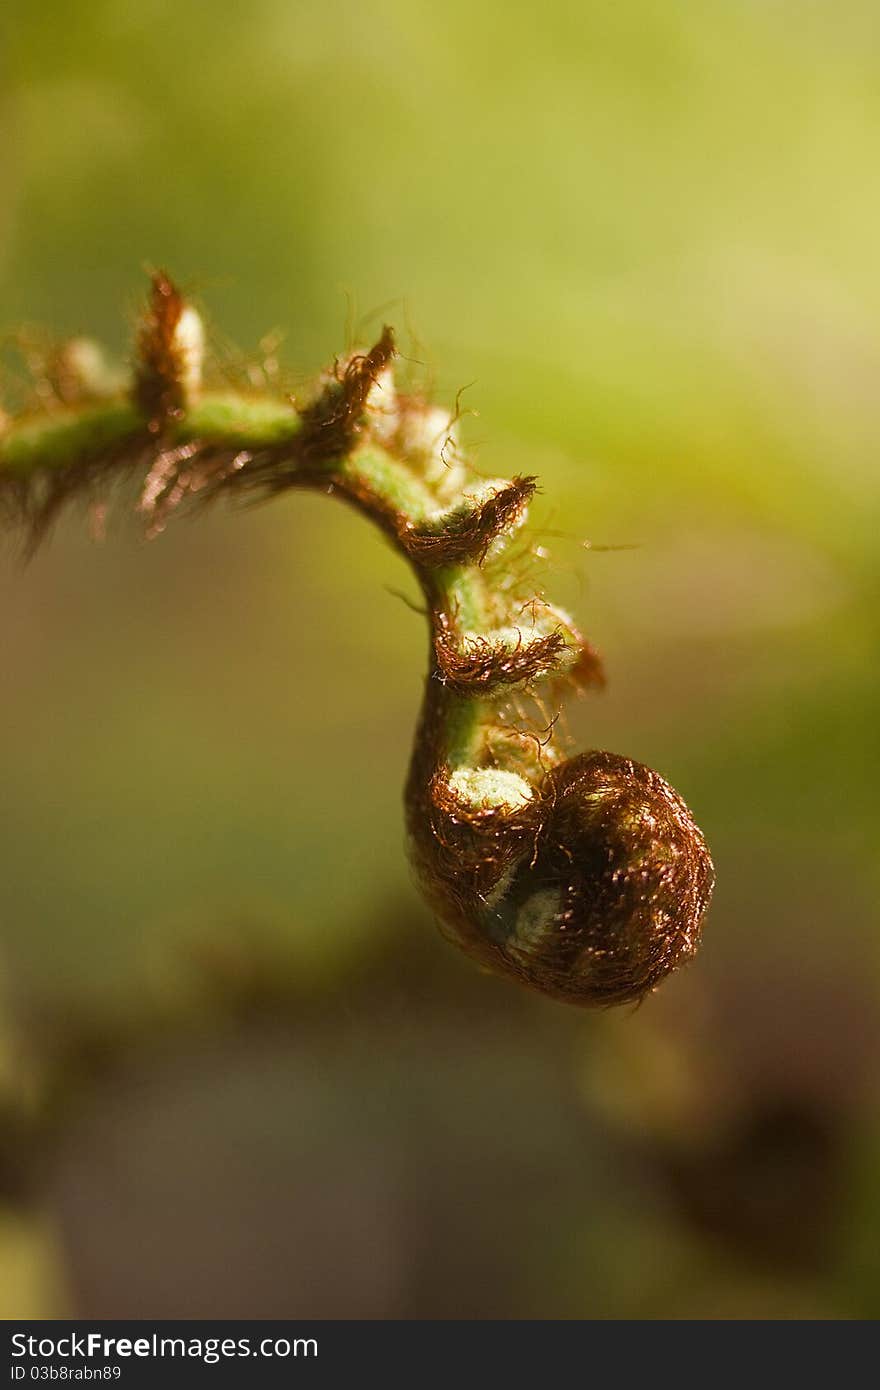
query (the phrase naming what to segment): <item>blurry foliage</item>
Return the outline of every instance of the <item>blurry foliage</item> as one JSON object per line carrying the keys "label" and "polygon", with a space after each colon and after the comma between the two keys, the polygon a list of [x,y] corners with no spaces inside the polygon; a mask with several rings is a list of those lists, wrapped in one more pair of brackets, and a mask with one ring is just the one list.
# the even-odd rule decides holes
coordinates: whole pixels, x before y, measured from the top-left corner
{"label": "blurry foliage", "polygon": [[[117,527],[99,549],[73,521],[25,572],[9,557],[0,595],[4,794],[0,801],[4,946],[12,1014],[30,1019],[42,998],[108,1007],[148,977],[176,988],[171,941],[240,916],[261,923],[309,992],[345,1019],[349,984],[379,951],[387,971],[420,931],[426,950],[374,994],[377,1018],[397,998],[387,1037],[357,1067],[343,1045],[330,1070],[315,1036],[297,1037],[286,1153],[332,1094],[345,1114],[368,1076],[389,1095],[397,1139],[369,1109],[360,1126],[377,1176],[383,1151],[411,1166],[415,1132],[455,1106],[458,1152],[405,1220],[449,1275],[421,1285],[389,1263],[386,1308],[447,1308],[455,1269],[517,1266],[494,1311],[607,1316],[855,1316],[877,1311],[877,847],[880,354],[877,7],[868,0],[696,0],[542,6],[256,0],[250,5],[108,0],[69,6],[8,4],[0,21],[0,273],[3,321],[94,333],[124,352],[117,325],[144,262],[164,264],[203,297],[239,351],[281,326],[285,363],[305,374],[334,355],[361,314],[391,318],[447,403],[468,382],[469,436],[489,473],[538,472],[554,585],[606,656],[611,686],[570,713],[577,744],[620,749],[661,769],[692,803],[716,856],[720,886],[701,961],[632,1018],[567,1015],[451,965],[416,906],[404,859],[399,801],[425,652],[420,620],[386,590],[411,588],[401,566],[356,519],[308,497],[175,528],[149,547]],[[248,1102],[257,1151],[238,1186],[262,1171],[286,1088],[243,1084],[214,1115],[215,1148],[202,1154],[218,1203],[236,1190],[220,1181]],[[765,1200],[774,1163],[806,1177],[759,1210],[739,1251],[705,1210],[745,1184]],[[6,1225],[0,1298],[29,1274],[34,1299],[53,1312],[42,1225],[25,1257],[21,1225]],[[596,1145],[623,1143],[635,1165],[576,1204],[559,1171],[593,1184]],[[157,1135],[183,1124],[171,1081],[152,1090]],[[447,970],[432,1034],[419,1046],[424,979]],[[483,1184],[512,1151],[525,1168],[494,1209]],[[373,1239],[364,1203],[384,1212],[398,1190],[381,1179],[356,1211],[365,1250]],[[497,1149],[481,1120],[501,1081],[512,1089]],[[681,1117],[661,1057],[690,1098],[691,1138],[669,1139]],[[451,1209],[461,1210],[462,1261],[439,1257]],[[324,1101],[294,1102],[300,1068],[315,1065]],[[734,1096],[724,1124],[699,1100],[704,1086]],[[691,1075],[709,1037],[724,1062],[698,1084]],[[109,1217],[95,1269],[111,1270],[115,1227]],[[785,1234],[806,1223],[815,1237],[793,1252]],[[544,1080],[558,1069],[563,1100],[547,1102]],[[548,1135],[546,1154],[526,1154],[535,1128]],[[475,1024],[485,1007],[499,1035],[487,1040]],[[173,1168],[154,1200],[175,1205]],[[623,1113],[644,1117],[637,1139]]]}

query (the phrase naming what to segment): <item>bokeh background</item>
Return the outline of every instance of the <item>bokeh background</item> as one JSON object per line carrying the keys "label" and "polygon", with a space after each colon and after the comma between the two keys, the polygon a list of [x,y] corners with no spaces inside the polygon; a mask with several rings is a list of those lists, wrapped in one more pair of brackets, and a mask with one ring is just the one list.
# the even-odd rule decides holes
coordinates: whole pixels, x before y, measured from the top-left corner
{"label": "bokeh background", "polygon": [[[307,376],[345,346],[353,325],[393,321],[442,402],[467,384],[467,437],[488,473],[538,472],[551,597],[573,609],[607,660],[609,689],[571,710],[576,745],[613,748],[656,766],[688,797],[714,850],[719,886],[701,958],[636,1010],[584,1015],[483,977],[436,936],[404,863],[400,796],[425,659],[421,620],[392,591],[414,592],[403,566],[358,518],[310,496],[176,524],[150,545],[122,521],[96,546],[81,516],[66,520],[27,568],[8,537],[0,570],[0,872],[4,974],[0,1299],[5,1316],[864,1317],[880,1312],[878,1052],[878,502],[880,15],[872,0],[547,0],[539,7],[484,0],[296,0],[17,2],[0,22],[0,302],[3,325],[95,334],[124,356],[146,264],[164,265],[206,304],[221,354],[259,358],[276,329],[289,370]],[[51,1133],[33,1136],[18,1111],[50,1074],[56,1095]]]}

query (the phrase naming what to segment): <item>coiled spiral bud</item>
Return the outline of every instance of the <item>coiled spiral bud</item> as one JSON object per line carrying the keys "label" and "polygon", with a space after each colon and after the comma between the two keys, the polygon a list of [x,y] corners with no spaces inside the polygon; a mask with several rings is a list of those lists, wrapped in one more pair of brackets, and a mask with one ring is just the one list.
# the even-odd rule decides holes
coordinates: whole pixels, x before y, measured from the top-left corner
{"label": "coiled spiral bud", "polygon": [[523,849],[504,872],[478,920],[494,945],[494,964],[544,992],[576,1004],[614,1004],[638,1000],[674,968],[695,955],[713,886],[713,868],[705,842],[682,798],[654,770],[612,753],[592,752],[561,762],[548,776],[527,817],[530,834]]}

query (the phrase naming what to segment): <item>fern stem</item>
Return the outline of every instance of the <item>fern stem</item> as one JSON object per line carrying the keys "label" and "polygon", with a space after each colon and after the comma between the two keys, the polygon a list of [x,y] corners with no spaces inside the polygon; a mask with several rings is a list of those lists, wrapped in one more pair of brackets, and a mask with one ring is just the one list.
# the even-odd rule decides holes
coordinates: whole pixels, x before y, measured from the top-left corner
{"label": "fern stem", "polygon": [[155,532],[180,508],[222,497],[267,497],[301,487],[339,496],[374,522],[410,564],[424,595],[431,640],[425,692],[406,791],[407,825],[416,873],[447,934],[485,965],[573,1003],[608,1003],[637,998],[696,948],[712,885],[712,866],[704,841],[681,798],[655,773],[615,754],[598,753],[565,759],[554,730],[519,712],[518,702],[535,697],[555,702],[564,689],[602,683],[598,658],[567,616],[516,580],[509,542],[525,521],[535,479],[481,479],[467,463],[457,442],[455,421],[417,397],[398,394],[392,377],[393,337],[387,328],[373,349],[336,363],[305,408],[266,394],[205,388],[202,322],[165,275],[156,275],[140,327],[132,379],[118,389],[96,350],[58,351],[52,361],[63,364],[63,388],[52,405],[53,375],[41,383],[41,408],[6,420],[0,429],[0,502],[39,539],[68,499],[100,496],[118,477],[138,480],[138,509]]}

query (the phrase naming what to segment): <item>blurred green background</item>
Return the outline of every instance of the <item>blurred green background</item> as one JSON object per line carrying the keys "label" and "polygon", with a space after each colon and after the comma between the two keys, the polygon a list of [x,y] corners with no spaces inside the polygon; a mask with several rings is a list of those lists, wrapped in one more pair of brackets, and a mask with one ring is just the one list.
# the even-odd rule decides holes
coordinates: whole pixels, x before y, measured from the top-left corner
{"label": "blurred green background", "polygon": [[[858,1317],[880,1312],[877,929],[880,274],[877,269],[880,12],[870,0],[634,0],[576,4],[254,1],[7,4],[0,27],[0,301],[5,328],[38,321],[60,334],[87,331],[123,354],[147,263],[165,266],[206,304],[220,350],[258,356],[261,337],[282,328],[284,362],[304,378],[344,348],[349,323],[393,321],[446,404],[468,383],[466,435],[488,473],[538,472],[550,597],[572,609],[607,660],[610,687],[570,711],[576,745],[607,747],[657,766],[689,800],[715,854],[719,884],[702,956],[634,1013],[582,1015],[483,978],[435,935],[405,865],[400,797],[425,661],[422,621],[388,590],[415,591],[402,565],[356,517],[311,496],[177,524],[151,545],[120,522],[100,547],[73,516],[26,569],[9,540],[2,559],[0,876],[11,1074],[89,1019],[131,1015],[148,990],[177,1019],[197,993],[200,1025],[167,1026],[85,1087],[35,1185],[0,1211],[0,1299],[7,1316]],[[257,976],[258,1007],[236,1023],[191,980],[191,952],[220,941],[226,992]]]}

